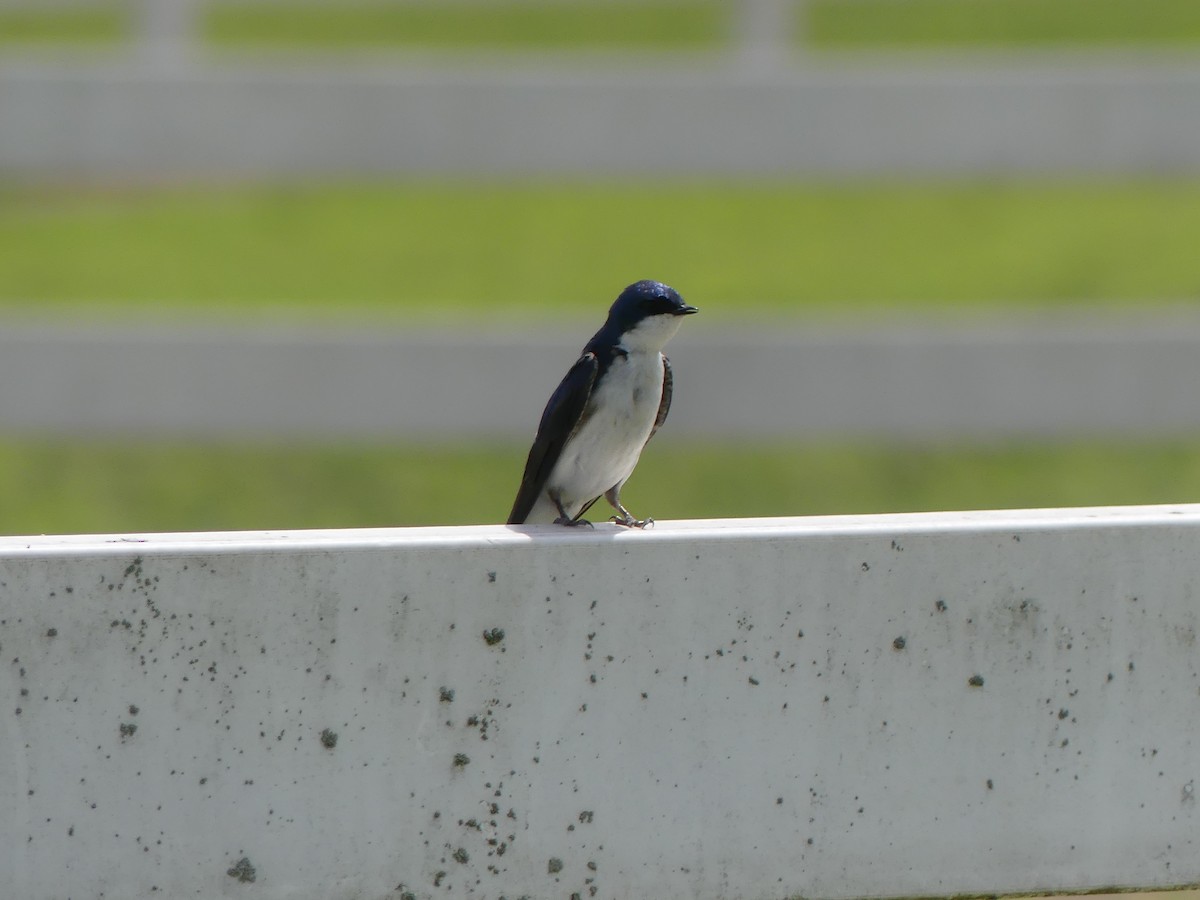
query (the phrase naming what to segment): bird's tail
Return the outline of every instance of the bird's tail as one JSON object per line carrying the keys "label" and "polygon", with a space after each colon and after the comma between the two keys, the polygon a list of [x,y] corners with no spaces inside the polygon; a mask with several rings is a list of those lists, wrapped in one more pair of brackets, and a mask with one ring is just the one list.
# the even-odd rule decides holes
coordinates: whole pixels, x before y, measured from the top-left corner
{"label": "bird's tail", "polygon": [[513,525],[528,524],[552,524],[558,517],[558,512],[552,501],[542,492],[540,496],[529,499],[518,497],[509,516],[507,524]]}

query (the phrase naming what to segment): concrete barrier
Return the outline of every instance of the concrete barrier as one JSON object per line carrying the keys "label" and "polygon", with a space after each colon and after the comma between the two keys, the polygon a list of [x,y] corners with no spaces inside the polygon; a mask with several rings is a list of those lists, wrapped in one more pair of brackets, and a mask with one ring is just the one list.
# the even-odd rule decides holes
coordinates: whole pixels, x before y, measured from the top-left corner
{"label": "concrete barrier", "polygon": [[1200,506],[662,523],[648,532],[489,527],[325,532],[0,538],[0,864],[7,896],[25,898],[349,898],[460,897],[847,898],[1178,885],[1200,880],[1198,817]]}

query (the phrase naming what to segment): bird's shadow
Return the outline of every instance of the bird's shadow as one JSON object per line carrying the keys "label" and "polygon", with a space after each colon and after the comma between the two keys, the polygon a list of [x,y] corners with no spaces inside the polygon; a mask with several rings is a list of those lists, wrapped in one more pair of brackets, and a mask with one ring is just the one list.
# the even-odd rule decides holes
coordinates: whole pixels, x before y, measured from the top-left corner
{"label": "bird's shadow", "polygon": [[622,535],[653,530],[653,525],[646,529],[632,528],[608,521],[592,523],[591,528],[586,525],[568,526],[552,524],[520,525],[506,525],[505,528],[513,533],[525,535],[536,540],[599,542],[611,541]]}

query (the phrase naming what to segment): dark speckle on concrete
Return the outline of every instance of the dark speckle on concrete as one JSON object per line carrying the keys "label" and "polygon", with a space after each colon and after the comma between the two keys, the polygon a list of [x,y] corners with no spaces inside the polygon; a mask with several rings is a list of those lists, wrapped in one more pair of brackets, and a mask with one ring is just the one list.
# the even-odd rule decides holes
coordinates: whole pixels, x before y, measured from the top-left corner
{"label": "dark speckle on concrete", "polygon": [[337,733],[326,727],[320,734],[320,740],[323,746],[328,749],[332,749],[336,747],[338,741],[338,737]]}
{"label": "dark speckle on concrete", "polygon": [[256,869],[252,864],[248,857],[243,857],[227,870],[227,875],[236,879],[240,882],[247,883],[252,883],[256,881]]}
{"label": "dark speckle on concrete", "polygon": [[903,636],[897,636],[892,643],[893,648],[898,651],[904,650],[906,646],[906,638]]}
{"label": "dark speckle on concrete", "polygon": [[53,638],[57,636],[58,632],[57,628],[52,627],[48,629],[46,634],[48,638]]}

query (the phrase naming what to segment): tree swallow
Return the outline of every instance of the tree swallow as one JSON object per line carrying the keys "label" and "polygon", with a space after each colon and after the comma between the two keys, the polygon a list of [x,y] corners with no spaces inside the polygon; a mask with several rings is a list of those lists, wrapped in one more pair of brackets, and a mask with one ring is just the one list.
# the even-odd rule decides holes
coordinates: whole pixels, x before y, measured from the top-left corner
{"label": "tree swallow", "polygon": [[642,528],[654,520],[638,520],[620,503],[620,490],[633,471],[647,442],[665,422],[671,404],[673,380],[670,364],[661,351],[680,326],[682,317],[698,311],[667,285],[645,279],[627,287],[611,306],[606,322],[584,347],[582,354],[547,402],[526,464],[523,477],[507,524],[551,523],[572,526],[590,523],[580,517],[602,496],[620,513],[611,519],[624,526]]}

